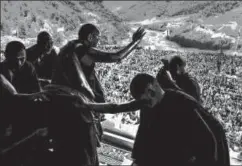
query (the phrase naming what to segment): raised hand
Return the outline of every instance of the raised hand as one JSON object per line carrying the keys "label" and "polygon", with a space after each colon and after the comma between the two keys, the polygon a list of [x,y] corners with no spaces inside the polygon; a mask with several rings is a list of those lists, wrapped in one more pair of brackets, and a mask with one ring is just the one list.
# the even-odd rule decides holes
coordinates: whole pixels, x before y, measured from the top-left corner
{"label": "raised hand", "polygon": [[140,27],[136,30],[136,33],[135,31],[132,38],[133,42],[135,42],[142,39],[143,37],[146,33],[144,28]]}

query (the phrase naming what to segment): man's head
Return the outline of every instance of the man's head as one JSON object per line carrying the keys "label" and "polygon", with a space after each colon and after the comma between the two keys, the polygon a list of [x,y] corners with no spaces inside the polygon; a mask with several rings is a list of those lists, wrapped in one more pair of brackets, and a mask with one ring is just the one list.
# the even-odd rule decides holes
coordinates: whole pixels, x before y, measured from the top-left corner
{"label": "man's head", "polygon": [[88,24],[90,23],[82,25],[78,33],[79,40],[83,42],[86,45],[92,47],[96,47],[99,41],[99,38],[100,32],[96,26],[92,24]]}
{"label": "man's head", "polygon": [[44,31],[43,31],[39,33],[37,37],[37,44],[40,49],[41,49],[42,53],[47,54],[49,54],[51,52],[53,45],[53,41],[51,36],[48,32]]}
{"label": "man's head", "polygon": [[131,95],[137,100],[144,100],[148,102],[147,106],[151,108],[155,106],[156,104],[160,102],[163,97],[164,93],[164,92],[161,88],[158,82],[153,76],[146,74],[142,73],[135,76],[131,82],[130,87]]}
{"label": "man's head", "polygon": [[8,43],[5,50],[5,54],[6,60],[8,64],[10,69],[15,70],[19,70],[23,66],[26,61],[26,49],[23,43],[22,43],[18,41],[12,41]]}
{"label": "man's head", "polygon": [[171,57],[169,64],[169,70],[172,76],[175,78],[178,76],[179,76],[185,73],[185,69],[186,63],[184,59],[182,57],[178,56],[175,56]]}

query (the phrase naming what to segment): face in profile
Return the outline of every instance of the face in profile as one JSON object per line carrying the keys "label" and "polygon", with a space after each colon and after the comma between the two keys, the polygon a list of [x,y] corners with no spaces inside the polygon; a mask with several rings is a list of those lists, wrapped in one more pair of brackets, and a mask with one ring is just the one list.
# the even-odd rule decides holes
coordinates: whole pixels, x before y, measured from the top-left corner
{"label": "face in profile", "polygon": [[98,31],[94,31],[94,32],[90,34],[88,39],[91,47],[97,47],[100,37],[100,33]]}
{"label": "face in profile", "polygon": [[15,55],[12,55],[11,58],[9,58],[7,59],[10,69],[17,71],[20,70],[25,63],[26,61],[26,51],[27,50],[24,49],[20,50],[21,51],[15,53]]}

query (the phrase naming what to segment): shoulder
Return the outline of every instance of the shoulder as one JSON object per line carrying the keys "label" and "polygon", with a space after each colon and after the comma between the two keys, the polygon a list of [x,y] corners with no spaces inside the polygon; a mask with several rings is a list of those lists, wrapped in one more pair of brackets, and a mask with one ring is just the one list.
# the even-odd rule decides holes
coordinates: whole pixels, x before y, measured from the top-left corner
{"label": "shoulder", "polygon": [[27,61],[26,61],[23,67],[25,71],[27,70],[32,72],[35,71],[35,68],[31,62]]}
{"label": "shoulder", "polygon": [[186,93],[180,90],[167,89],[166,91],[165,89],[165,91],[167,98],[171,99],[170,100],[178,102],[178,101],[182,103],[182,102],[187,101],[196,102],[194,98]]}
{"label": "shoulder", "polygon": [[38,55],[37,45],[36,44],[26,49],[26,52],[27,60],[32,61],[36,59]]}
{"label": "shoulder", "polygon": [[36,44],[32,46],[30,46],[30,47],[26,49],[26,53],[29,54],[35,52],[37,49],[37,44]]}
{"label": "shoulder", "polygon": [[193,82],[197,82],[197,79],[189,74],[187,72],[184,76],[188,81]]}
{"label": "shoulder", "polygon": [[158,72],[156,76],[156,78],[158,78],[163,75],[165,71],[166,71],[164,67],[161,67]]}
{"label": "shoulder", "polygon": [[76,47],[76,46],[78,43],[78,41],[77,40],[74,40],[70,41],[60,49],[59,56],[66,56],[70,51],[74,51]]}
{"label": "shoulder", "polygon": [[52,57],[56,57],[57,55],[56,49],[54,48],[52,48],[51,53],[50,53]]}
{"label": "shoulder", "polygon": [[84,54],[87,52],[88,48],[82,44],[80,43],[79,43],[75,46],[75,50],[74,48],[75,53],[79,55]]}

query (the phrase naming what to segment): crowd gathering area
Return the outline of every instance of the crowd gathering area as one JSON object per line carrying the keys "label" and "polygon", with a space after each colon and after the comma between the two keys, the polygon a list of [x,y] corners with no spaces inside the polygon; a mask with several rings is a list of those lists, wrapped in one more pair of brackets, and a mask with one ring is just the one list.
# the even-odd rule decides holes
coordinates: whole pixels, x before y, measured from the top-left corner
{"label": "crowd gathering area", "polygon": [[[125,133],[132,135],[132,146],[127,152],[133,166],[159,165],[173,166],[177,164],[187,166],[230,166],[229,151],[231,150],[238,152],[242,151],[242,57],[235,55],[227,55],[221,50],[211,52],[195,51],[173,51],[145,48],[139,45],[145,33],[145,29],[139,28],[133,35],[130,43],[125,46],[97,46],[100,37],[98,28],[92,24],[85,24],[79,29],[77,40],[71,40],[58,51],[54,48],[53,39],[47,31],[42,31],[36,35],[36,43],[27,48],[21,41],[10,41],[3,50],[0,65],[1,100],[0,123],[0,165],[5,166],[76,166],[101,165],[102,159],[99,154],[105,150],[99,150],[110,141],[103,138],[106,132],[103,124],[114,124],[109,126],[109,136]],[[114,151],[119,159],[124,159],[125,155]],[[127,138],[119,139],[119,136],[114,136],[119,142]],[[108,143],[115,148],[115,143]],[[111,130],[119,132],[114,134]],[[199,135],[200,139],[196,140]]]}

